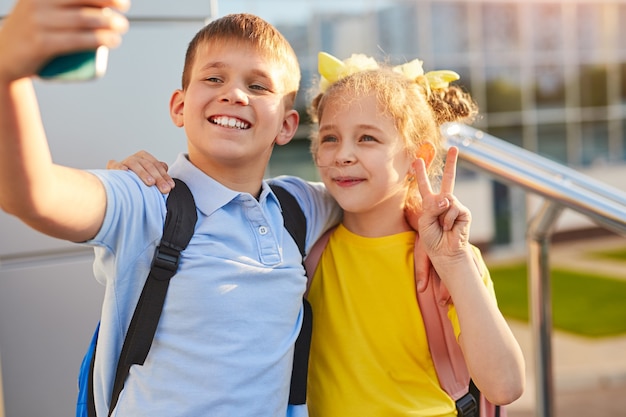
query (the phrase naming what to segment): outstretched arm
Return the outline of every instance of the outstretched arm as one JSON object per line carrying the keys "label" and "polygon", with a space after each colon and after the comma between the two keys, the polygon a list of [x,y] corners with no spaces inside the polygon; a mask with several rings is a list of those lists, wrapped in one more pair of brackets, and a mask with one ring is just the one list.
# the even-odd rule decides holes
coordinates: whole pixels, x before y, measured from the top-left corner
{"label": "outstretched arm", "polygon": [[0,27],[0,118],[0,208],[18,217],[35,229],[55,237],[76,241],[82,241],[94,236],[101,224],[106,204],[104,189],[96,177],[85,172],[55,165],[52,161],[35,94],[30,78],[53,56],[81,50],[90,50],[102,45],[113,47],[120,43],[120,34],[127,29],[127,20],[109,8],[125,9],[128,5],[123,0],[19,0]]}
{"label": "outstretched arm", "polygon": [[496,404],[507,404],[517,399],[524,390],[524,361],[521,349],[505,320],[483,282],[481,272],[477,266],[469,240],[471,217],[469,210],[459,202],[453,194],[455,181],[458,150],[452,146],[448,152],[440,192],[435,194],[431,187],[423,161],[416,161],[416,175],[422,200],[422,211],[418,223],[420,242],[430,259],[435,269],[450,293],[459,319],[460,331],[459,341],[472,378],[478,387],[489,400]]}

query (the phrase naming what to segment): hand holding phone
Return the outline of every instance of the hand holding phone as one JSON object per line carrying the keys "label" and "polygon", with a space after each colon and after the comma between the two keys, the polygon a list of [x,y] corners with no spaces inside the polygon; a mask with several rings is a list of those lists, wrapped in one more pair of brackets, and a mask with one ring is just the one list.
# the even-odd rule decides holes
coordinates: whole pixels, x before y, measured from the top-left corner
{"label": "hand holding phone", "polygon": [[38,76],[45,80],[74,81],[80,81],[96,79],[104,75],[106,71],[108,58],[108,47],[102,46],[95,50],[80,52],[59,56],[52,59],[39,70]]}

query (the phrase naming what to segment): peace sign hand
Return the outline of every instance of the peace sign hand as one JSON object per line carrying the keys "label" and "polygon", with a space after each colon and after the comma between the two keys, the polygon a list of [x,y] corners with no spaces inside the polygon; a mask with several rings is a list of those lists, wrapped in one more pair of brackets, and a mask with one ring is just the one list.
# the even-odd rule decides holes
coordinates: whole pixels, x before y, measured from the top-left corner
{"label": "peace sign hand", "polygon": [[434,193],[422,159],[418,159],[414,164],[417,182],[422,201],[422,211],[418,220],[418,231],[421,244],[433,264],[437,266],[437,261],[450,260],[463,257],[469,247],[469,233],[471,221],[471,214],[468,208],[460,203],[453,194],[455,181],[458,152],[457,147],[451,147],[448,151],[439,193]]}

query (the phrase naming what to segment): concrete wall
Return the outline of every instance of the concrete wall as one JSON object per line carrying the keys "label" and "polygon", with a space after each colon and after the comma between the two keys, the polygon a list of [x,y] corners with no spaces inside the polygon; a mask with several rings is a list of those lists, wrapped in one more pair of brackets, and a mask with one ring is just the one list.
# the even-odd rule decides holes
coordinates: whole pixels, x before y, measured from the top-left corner
{"label": "concrete wall", "polygon": [[[171,161],[186,148],[184,133],[172,125],[169,117],[168,104],[171,92],[179,87],[185,50],[193,35],[210,15],[209,1],[191,0],[176,2],[165,0],[134,0],[131,12],[131,28],[121,48],[111,51],[107,75],[99,81],[79,84],[60,84],[37,82],[36,86],[54,159],[60,163],[81,168],[104,168],[108,159],[120,159],[140,149],[150,149],[161,159]],[[2,396],[6,415],[12,417],[66,417],[74,414],[77,371],[99,316],[103,289],[92,277],[92,251],[33,232],[12,217],[0,212],[0,351],[2,363],[0,369],[0,417],[3,415]],[[12,0],[0,0],[0,16],[6,15],[13,4]]]}

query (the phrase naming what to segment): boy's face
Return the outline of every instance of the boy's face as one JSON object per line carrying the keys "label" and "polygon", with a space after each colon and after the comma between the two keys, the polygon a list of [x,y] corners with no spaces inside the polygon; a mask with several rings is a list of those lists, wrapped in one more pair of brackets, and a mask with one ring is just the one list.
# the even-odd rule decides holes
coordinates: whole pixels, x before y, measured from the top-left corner
{"label": "boy's face", "polygon": [[289,142],[295,133],[298,123],[298,113],[286,108],[281,68],[271,60],[263,56],[250,46],[237,42],[212,42],[200,45],[191,70],[190,81],[185,91],[178,90],[173,95],[170,104],[171,117],[177,126],[184,127],[187,135],[190,160],[198,167],[218,180],[220,173],[241,173],[261,179],[269,159],[274,143],[281,145]]}
{"label": "boy's face", "polygon": [[407,188],[406,176],[409,171],[412,160],[404,149],[404,142],[398,133],[391,117],[380,111],[375,94],[370,94],[346,103],[342,98],[335,98],[328,101],[319,125],[319,147],[316,158],[321,177],[330,193],[344,210],[344,214],[355,213],[389,214],[389,210],[402,209]]}

